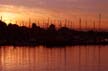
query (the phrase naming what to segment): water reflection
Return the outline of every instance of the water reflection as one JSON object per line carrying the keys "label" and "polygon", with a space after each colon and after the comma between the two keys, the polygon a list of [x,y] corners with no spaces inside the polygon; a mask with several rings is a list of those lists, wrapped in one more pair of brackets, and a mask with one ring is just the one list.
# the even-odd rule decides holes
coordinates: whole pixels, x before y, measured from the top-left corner
{"label": "water reflection", "polygon": [[108,46],[76,46],[60,48],[47,48],[42,46],[34,47],[20,47],[6,46],[2,46],[4,47],[0,47],[0,71],[108,71],[108,56],[107,58],[108,50]]}

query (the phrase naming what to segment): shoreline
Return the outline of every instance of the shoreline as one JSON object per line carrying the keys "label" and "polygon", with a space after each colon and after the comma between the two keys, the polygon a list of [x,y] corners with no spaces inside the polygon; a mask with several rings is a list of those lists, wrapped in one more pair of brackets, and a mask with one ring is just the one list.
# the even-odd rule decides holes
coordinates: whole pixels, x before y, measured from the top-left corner
{"label": "shoreline", "polygon": [[13,42],[7,43],[9,42],[3,42],[5,43],[0,43],[0,46],[39,46],[43,45],[41,46],[52,47],[59,47],[72,46],[79,46],[79,45],[83,46],[84,44],[84,46],[89,45],[108,45],[108,42],[101,42],[93,43],[95,42],[87,43],[86,42],[84,43],[85,42],[77,43],[73,42],[69,43],[62,43],[64,42],[60,43],[43,43],[29,42]]}

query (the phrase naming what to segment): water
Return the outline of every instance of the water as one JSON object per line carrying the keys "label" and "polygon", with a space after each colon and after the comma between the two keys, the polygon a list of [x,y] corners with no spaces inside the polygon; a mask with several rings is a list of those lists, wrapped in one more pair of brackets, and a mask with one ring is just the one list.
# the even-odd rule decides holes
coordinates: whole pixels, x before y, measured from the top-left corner
{"label": "water", "polygon": [[48,48],[43,46],[33,47],[20,47],[6,46],[2,46],[4,47],[0,47],[0,71],[108,71],[108,46],[72,46],[61,48]]}

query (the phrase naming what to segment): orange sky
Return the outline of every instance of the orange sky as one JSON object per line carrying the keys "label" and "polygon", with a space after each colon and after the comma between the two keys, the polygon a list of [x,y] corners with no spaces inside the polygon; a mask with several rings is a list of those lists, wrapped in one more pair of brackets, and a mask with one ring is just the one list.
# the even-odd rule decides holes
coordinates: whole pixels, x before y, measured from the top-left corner
{"label": "orange sky", "polygon": [[[46,23],[47,21],[47,19],[50,18],[50,20],[54,21],[55,20],[62,20],[69,19],[67,20],[72,21],[76,24],[73,24],[78,27],[78,24],[79,18],[82,18],[84,22],[84,21],[88,20],[90,26],[91,25],[92,27],[91,22],[95,20],[97,24],[98,22],[98,14],[101,13],[102,15],[102,26],[106,27],[108,22],[108,1],[106,0],[54,0],[56,1],[48,0],[43,0],[45,1],[39,0],[21,0],[23,1],[17,0],[19,1],[13,0],[0,0],[0,16],[4,17],[3,18],[3,22],[4,20],[7,24],[11,22],[12,23],[17,23],[15,22],[19,23],[19,25],[24,22],[25,22],[24,25],[28,25],[29,21],[30,18],[32,22],[38,22],[36,21],[41,20],[41,23],[43,19]],[[82,24],[84,25],[82,26],[85,26],[84,23]],[[56,23],[58,24],[57,21]]]}

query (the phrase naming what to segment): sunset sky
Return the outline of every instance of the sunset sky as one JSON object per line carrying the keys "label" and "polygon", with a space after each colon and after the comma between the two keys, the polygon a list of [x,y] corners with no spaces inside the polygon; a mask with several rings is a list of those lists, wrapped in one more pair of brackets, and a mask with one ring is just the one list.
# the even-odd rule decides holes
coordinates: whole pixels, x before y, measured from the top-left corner
{"label": "sunset sky", "polygon": [[87,19],[96,19],[98,18],[98,14],[102,13],[102,19],[104,20],[108,20],[108,0],[0,0],[0,16],[3,16],[3,20],[8,23],[10,22],[15,23],[17,21],[21,22],[22,21],[28,22],[29,18],[31,18],[33,22],[34,21],[44,19],[50,18],[53,19],[62,20],[66,19],[75,20],[73,19],[77,20],[80,17],[84,19],[86,18]]}

